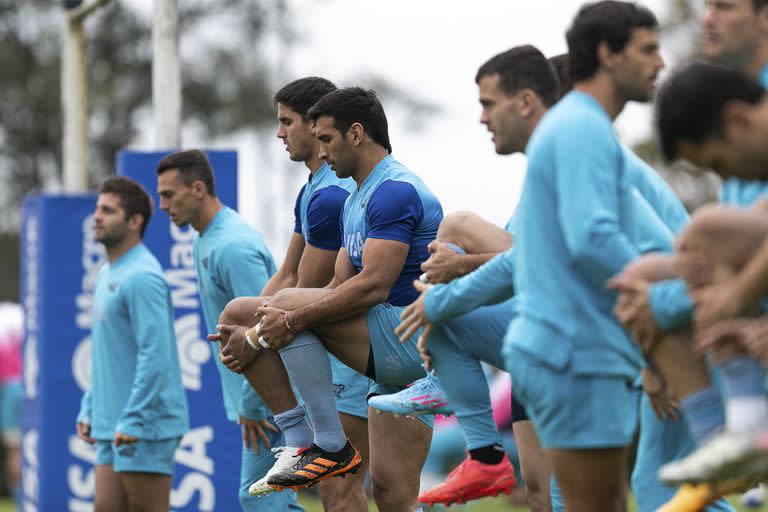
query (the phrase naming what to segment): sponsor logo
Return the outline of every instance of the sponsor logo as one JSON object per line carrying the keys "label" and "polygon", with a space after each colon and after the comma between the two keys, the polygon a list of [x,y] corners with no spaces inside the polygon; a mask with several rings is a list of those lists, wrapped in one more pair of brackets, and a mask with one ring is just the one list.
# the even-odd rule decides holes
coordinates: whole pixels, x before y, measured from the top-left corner
{"label": "sponsor logo", "polygon": [[332,387],[333,394],[335,398],[340,398],[340,397],[346,386],[343,384],[333,384]]}

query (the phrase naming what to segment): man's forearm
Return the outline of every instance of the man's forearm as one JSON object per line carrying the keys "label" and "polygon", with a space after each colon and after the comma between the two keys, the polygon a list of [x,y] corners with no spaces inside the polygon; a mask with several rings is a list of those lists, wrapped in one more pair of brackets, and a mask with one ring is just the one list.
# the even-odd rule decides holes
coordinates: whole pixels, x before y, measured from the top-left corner
{"label": "man's forearm", "polygon": [[261,293],[262,296],[272,296],[282,289],[289,288],[296,286],[298,282],[298,278],[297,274],[291,274],[279,272],[272,276],[264,287]]}
{"label": "man's forearm", "polygon": [[467,275],[495,257],[499,253],[481,253],[477,254],[463,254],[457,255],[456,273],[460,276]]}
{"label": "man's forearm", "polygon": [[382,303],[386,300],[389,289],[383,290],[374,280],[353,278],[341,283],[321,299],[287,313],[286,318],[292,330],[297,332],[327,323],[344,320],[365,312],[376,305]]}

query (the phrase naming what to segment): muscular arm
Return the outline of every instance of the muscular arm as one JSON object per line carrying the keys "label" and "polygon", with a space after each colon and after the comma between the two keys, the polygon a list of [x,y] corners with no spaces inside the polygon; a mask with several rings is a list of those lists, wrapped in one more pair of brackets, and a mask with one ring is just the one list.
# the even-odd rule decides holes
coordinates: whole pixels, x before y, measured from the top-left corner
{"label": "muscular arm", "polygon": [[[386,300],[393,285],[402,271],[409,249],[409,245],[398,241],[369,238],[365,241],[362,254],[363,270],[352,277],[335,275],[332,285],[337,284],[332,293],[317,301],[287,313],[286,317],[294,330],[301,331],[326,322],[342,320],[357,315]],[[348,274],[350,267],[337,263],[337,269]],[[340,251],[339,258],[346,255],[345,251]]]}
{"label": "muscular arm", "polygon": [[341,248],[337,254],[334,270],[334,276],[330,283],[325,288],[331,289],[336,288],[341,284],[358,274],[357,270],[351,262],[347,252],[346,248]]}
{"label": "muscular arm", "polygon": [[470,254],[458,254],[456,259],[455,270],[459,276],[463,276],[472,272],[498,255],[499,253],[494,252],[492,253]]}
{"label": "muscular arm", "polygon": [[261,293],[264,296],[270,296],[282,289],[296,286],[299,281],[300,276],[299,274],[300,262],[305,251],[306,245],[303,236],[299,233],[293,232],[284,260],[280,268],[264,287]]}
{"label": "muscular arm", "polygon": [[321,288],[326,286],[334,277],[334,270],[337,259],[338,251],[322,249],[306,244],[304,250],[298,269],[298,281],[295,286],[299,288]]}

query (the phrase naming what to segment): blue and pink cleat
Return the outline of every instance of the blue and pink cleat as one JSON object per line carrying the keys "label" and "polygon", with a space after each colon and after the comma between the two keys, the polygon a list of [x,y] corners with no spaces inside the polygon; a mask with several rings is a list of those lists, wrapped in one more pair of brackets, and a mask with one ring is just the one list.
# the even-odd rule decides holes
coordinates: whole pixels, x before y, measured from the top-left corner
{"label": "blue and pink cleat", "polygon": [[372,396],[367,404],[379,412],[387,412],[397,416],[415,416],[427,414],[439,414],[448,416],[453,414],[448,398],[442,389],[438,379],[433,372],[429,372],[426,377],[413,383],[408,387],[395,394]]}

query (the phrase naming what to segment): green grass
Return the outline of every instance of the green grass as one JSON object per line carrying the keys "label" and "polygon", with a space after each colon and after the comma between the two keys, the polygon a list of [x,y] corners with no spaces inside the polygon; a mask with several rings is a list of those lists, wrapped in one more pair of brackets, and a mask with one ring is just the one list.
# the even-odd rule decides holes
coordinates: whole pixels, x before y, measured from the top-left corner
{"label": "green grass", "polygon": [[[504,498],[490,498],[475,502],[469,505],[459,506],[454,506],[447,509],[441,509],[453,512],[525,512],[529,510],[527,507],[513,507],[507,504]],[[319,500],[308,495],[300,500],[307,512],[324,512]],[[15,512],[15,508],[10,500],[0,500],[0,512]],[[735,508],[739,512],[768,512],[768,505],[758,509],[746,509],[737,504],[737,500],[733,500]],[[372,501],[370,507],[370,512],[378,511]],[[630,512],[634,512],[634,507],[631,507]]]}
{"label": "green grass", "polygon": [[[441,510],[449,512],[526,512],[530,510],[526,507],[514,507],[507,504],[505,498],[489,498],[472,503],[468,505],[458,506],[453,506],[447,509],[432,509],[435,510]],[[307,512],[323,512],[323,509],[318,499],[308,496],[300,500]],[[768,505],[758,509],[749,509],[742,507],[739,503],[737,498],[732,500],[735,509],[739,512],[768,512]],[[374,512],[378,510],[372,501],[370,504],[370,512]],[[630,504],[630,512],[635,512],[634,504]],[[0,508],[0,512],[6,512],[4,509]]]}

